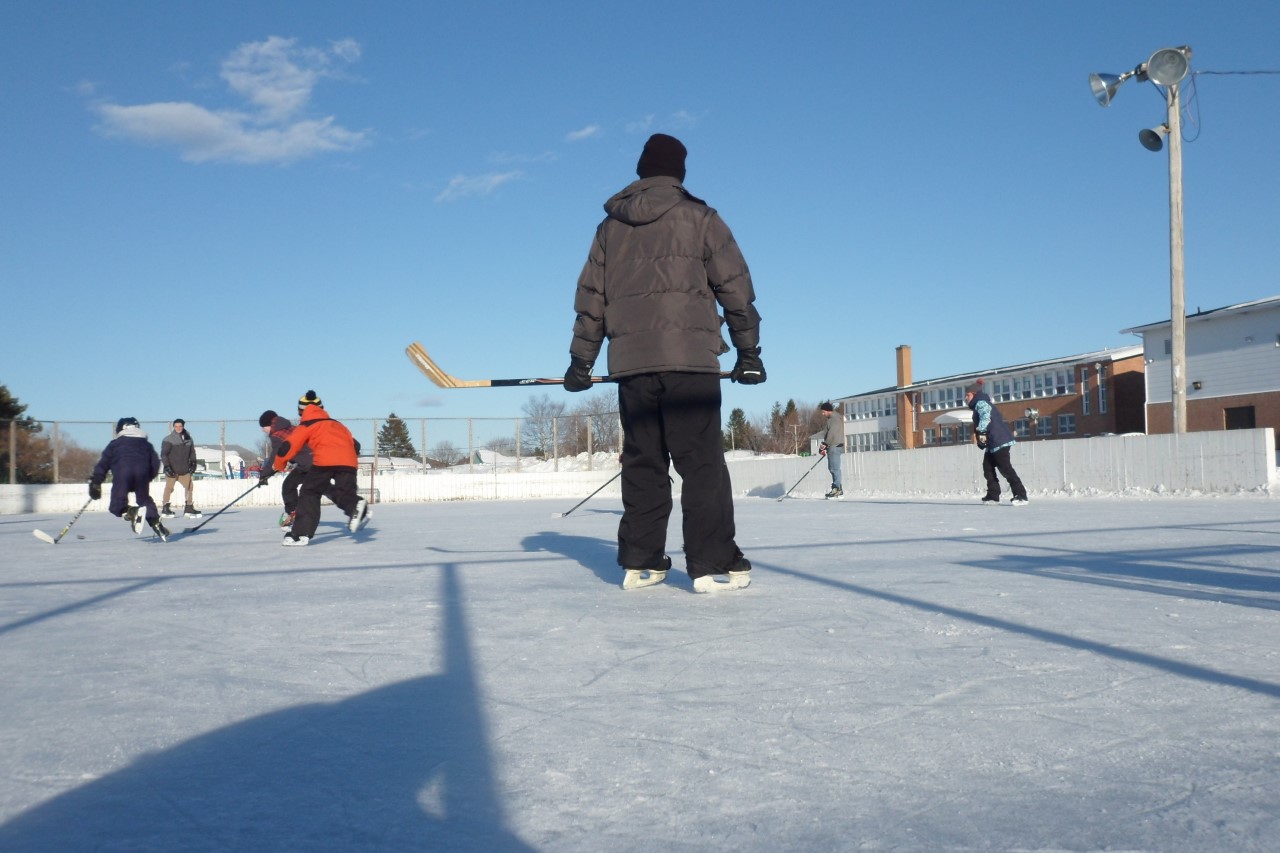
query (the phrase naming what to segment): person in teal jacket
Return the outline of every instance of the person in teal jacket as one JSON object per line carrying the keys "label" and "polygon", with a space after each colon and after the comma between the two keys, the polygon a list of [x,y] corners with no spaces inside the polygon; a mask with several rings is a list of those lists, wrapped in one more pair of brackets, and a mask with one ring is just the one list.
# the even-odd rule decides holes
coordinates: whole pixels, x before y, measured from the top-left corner
{"label": "person in teal jacket", "polygon": [[1016,506],[1026,505],[1028,501],[1026,490],[1010,459],[1011,448],[1016,444],[1011,431],[997,408],[993,406],[990,398],[985,392],[983,379],[979,379],[965,388],[965,401],[973,413],[974,438],[978,447],[984,450],[983,461],[983,472],[988,487],[982,502],[999,503],[1001,491],[997,471],[1004,476],[1013,495],[1012,504]]}

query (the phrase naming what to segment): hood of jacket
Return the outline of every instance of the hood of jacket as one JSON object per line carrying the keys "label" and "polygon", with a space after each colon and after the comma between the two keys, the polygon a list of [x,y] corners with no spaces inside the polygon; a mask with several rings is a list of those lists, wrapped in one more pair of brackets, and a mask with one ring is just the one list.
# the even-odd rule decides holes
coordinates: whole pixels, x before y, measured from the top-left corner
{"label": "hood of jacket", "polygon": [[299,416],[299,422],[304,423],[308,421],[321,420],[330,420],[330,416],[325,409],[318,405],[310,404],[303,409]]}
{"label": "hood of jacket", "polygon": [[656,221],[682,201],[690,200],[700,203],[705,203],[688,193],[675,177],[656,176],[635,181],[608,199],[604,205],[605,212],[612,218],[629,225],[643,225]]}
{"label": "hood of jacket", "polygon": [[147,435],[140,426],[130,425],[124,427],[115,437],[141,438],[146,439]]}

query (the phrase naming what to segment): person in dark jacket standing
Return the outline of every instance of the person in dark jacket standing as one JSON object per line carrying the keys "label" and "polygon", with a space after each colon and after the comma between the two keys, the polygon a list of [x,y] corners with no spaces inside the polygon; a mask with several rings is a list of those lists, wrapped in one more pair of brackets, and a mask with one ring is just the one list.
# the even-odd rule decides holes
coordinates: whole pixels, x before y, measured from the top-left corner
{"label": "person in dark jacket standing", "polygon": [[353,534],[366,524],[370,515],[367,502],[358,495],[356,480],[358,466],[359,444],[345,426],[328,415],[315,391],[310,390],[299,399],[301,421],[280,448],[273,464],[274,471],[283,472],[290,461],[309,448],[313,458],[312,467],[304,474],[299,494],[296,516],[291,529],[281,543],[286,546],[306,546],[314,536],[319,523],[321,495],[329,493],[334,504],[348,516],[348,528]]}
{"label": "person in dark jacket standing", "polygon": [[605,202],[606,217],[599,226],[577,285],[571,359],[563,384],[569,392],[591,388],[591,370],[607,338],[609,379],[616,381],[623,432],[622,489],[624,512],[618,531],[618,562],[625,570],[622,588],[630,590],[662,583],[672,564],[666,553],[666,533],[672,506],[670,464],[682,478],[681,500],[686,568],[696,592],[747,588],[751,566],[737,546],[730,478],[723,452],[719,355],[727,351],[719,328],[725,323],[738,358],[730,378],[748,385],[766,381],[759,343],[759,319],[750,272],[731,232],[716,211],[684,188],[686,148],[672,136],[654,133],[645,144],[636,169],[639,178]]}
{"label": "person in dark jacket standing", "polygon": [[[313,456],[310,447],[304,447],[293,457],[280,489],[285,509],[279,522],[281,528],[291,528],[296,517],[300,488],[313,463]],[[274,472],[274,463],[295,428],[290,420],[279,415],[273,410],[265,410],[259,418],[260,426],[269,439],[270,451],[262,464],[259,476],[259,486],[265,486]],[[322,496],[335,503],[337,495],[331,485],[323,491]],[[299,405],[299,414],[306,407]]]}
{"label": "person in dark jacket standing", "polygon": [[985,392],[983,379],[979,379],[965,388],[965,402],[973,413],[972,418],[975,442],[983,452],[983,473],[988,488],[982,502],[999,503],[1001,490],[996,471],[1005,477],[1013,496],[1012,506],[1025,506],[1028,501],[1026,490],[1010,460],[1010,452],[1016,441],[998,409],[992,405],[990,398]]}
{"label": "person in dark jacket standing", "polygon": [[[115,437],[105,448],[92,473],[89,485],[89,495],[94,501],[102,497],[102,485],[109,473],[113,477],[108,510],[111,514],[128,520],[135,533],[141,532],[144,520],[162,540],[167,540],[170,531],[162,524],[156,505],[149,494],[149,484],[157,475],[160,469],[159,457],[136,418],[128,417],[117,420]],[[137,505],[128,504],[128,495],[134,493]]]}
{"label": "person in dark jacket standing", "polygon": [[821,404],[819,408],[826,420],[826,426],[819,449],[820,455],[826,457],[832,480],[832,489],[824,496],[828,499],[843,499],[842,482],[842,458],[845,442],[845,434],[843,414],[835,411],[835,407],[829,400]]}
{"label": "person in dark jacket standing", "polygon": [[163,505],[161,515],[165,518],[173,518],[174,514],[170,507],[170,499],[176,483],[180,483],[184,487],[185,501],[184,516],[190,518],[197,518],[203,516],[193,505],[193,475],[196,469],[197,456],[194,443],[190,434],[185,428],[185,421],[180,418],[172,421],[172,432],[162,440],[160,459],[166,478],[162,501]]}

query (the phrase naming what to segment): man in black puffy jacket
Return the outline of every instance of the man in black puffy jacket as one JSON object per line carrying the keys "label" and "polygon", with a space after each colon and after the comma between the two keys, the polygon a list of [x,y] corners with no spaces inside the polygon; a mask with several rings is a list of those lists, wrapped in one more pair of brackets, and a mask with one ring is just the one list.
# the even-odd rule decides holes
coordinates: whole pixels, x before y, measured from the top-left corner
{"label": "man in black puffy jacket", "polygon": [[747,587],[751,565],[736,545],[731,486],[723,451],[719,355],[727,351],[720,330],[723,322],[738,356],[731,378],[748,385],[767,379],[760,356],[758,315],[750,272],[732,234],[716,211],[684,189],[686,148],[678,139],[658,133],[648,139],[637,165],[639,179],[609,199],[577,286],[571,360],[564,384],[570,392],[592,387],[591,372],[604,340],[608,339],[608,378],[617,382],[624,441],[622,459],[623,517],[620,524],[618,562],[625,569],[624,590],[660,584],[672,564],[665,552],[667,525],[672,506],[670,464],[680,475],[686,569],[698,593]]}

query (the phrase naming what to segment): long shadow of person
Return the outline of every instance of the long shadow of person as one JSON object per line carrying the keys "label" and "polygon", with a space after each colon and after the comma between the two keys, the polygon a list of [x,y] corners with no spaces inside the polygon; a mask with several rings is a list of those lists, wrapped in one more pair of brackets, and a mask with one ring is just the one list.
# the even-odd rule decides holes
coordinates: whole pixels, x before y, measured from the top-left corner
{"label": "long shadow of person", "polygon": [[532,849],[506,829],[470,647],[470,639],[455,566],[450,563],[443,571],[445,672],[409,679],[329,704],[310,704],[272,712],[192,739],[167,750],[142,757],[118,771],[63,794],[0,825],[0,850],[17,851],[113,849],[142,850],[460,850],[528,851]]}

